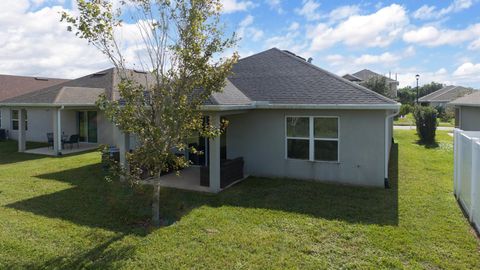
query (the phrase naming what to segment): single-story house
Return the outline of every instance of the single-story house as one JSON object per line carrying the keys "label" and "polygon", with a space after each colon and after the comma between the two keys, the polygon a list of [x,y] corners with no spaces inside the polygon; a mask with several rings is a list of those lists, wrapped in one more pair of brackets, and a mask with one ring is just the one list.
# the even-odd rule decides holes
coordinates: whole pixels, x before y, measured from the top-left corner
{"label": "single-story house", "polygon": [[446,108],[448,103],[456,99],[472,93],[473,89],[460,86],[449,85],[451,86],[446,86],[436,91],[422,97],[418,100],[421,105]]}
{"label": "single-story house", "polygon": [[346,74],[342,76],[343,78],[355,83],[360,84],[361,84],[373,78],[384,78],[385,80],[386,85],[389,90],[388,95],[388,97],[392,98],[396,98],[397,96],[397,89],[399,85],[399,83],[396,79],[392,79],[391,76],[388,77],[377,73],[372,71],[368,69],[364,69],[352,74]]}
{"label": "single-story house", "polygon": [[455,111],[456,117],[455,126],[460,129],[466,131],[480,131],[480,91],[473,91],[473,93],[454,100],[448,104],[455,107]]}
{"label": "single-story house", "polygon": [[[34,77],[22,76],[8,75],[0,74],[0,102],[7,99],[17,96],[32,92],[40,89],[58,84],[69,80],[62,79],[41,77]],[[2,109],[0,106],[0,129],[7,130],[12,130],[11,122],[6,120],[10,118],[10,111],[6,109]],[[8,134],[3,134],[1,135],[5,136]]]}
{"label": "single-story house", "polygon": [[[198,137],[191,142],[205,149],[205,157],[191,162],[209,167],[210,190],[216,192],[220,190],[222,160],[233,160],[241,156],[244,161],[244,171],[246,175],[327,181],[357,185],[383,187],[388,180],[389,155],[392,144],[393,124],[392,118],[398,113],[400,104],[355,83],[349,81],[316,66],[290,52],[273,48],[239,60],[233,67],[233,74],[229,76],[223,92],[214,94],[202,108],[211,124],[218,125],[223,117],[230,122],[225,134],[218,138],[207,140]],[[118,77],[114,68],[0,102],[3,109],[19,111],[17,119],[21,122],[28,113],[28,131],[22,123],[18,125],[19,151],[25,151],[25,139],[36,140],[45,140],[47,131],[55,134],[55,151],[61,151],[61,133],[72,134],[78,133],[85,142],[110,144],[118,146],[124,160],[124,152],[134,147],[134,137],[123,133],[106,120],[102,114],[95,106],[96,97],[102,92],[112,99],[118,99],[116,84]],[[148,84],[145,74],[131,71],[131,75]]]}

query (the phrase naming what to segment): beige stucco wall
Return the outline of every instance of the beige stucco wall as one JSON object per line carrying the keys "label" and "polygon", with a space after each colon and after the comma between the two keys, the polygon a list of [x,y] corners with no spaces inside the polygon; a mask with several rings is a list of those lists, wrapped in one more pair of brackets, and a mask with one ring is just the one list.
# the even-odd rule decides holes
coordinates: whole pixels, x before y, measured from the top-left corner
{"label": "beige stucco wall", "polygon": [[467,131],[480,131],[480,107],[461,106],[460,109],[460,129]]}
{"label": "beige stucco wall", "polygon": [[[282,177],[323,181],[331,181],[349,184],[384,187],[385,151],[385,111],[363,110],[292,110],[288,111],[282,110],[255,110],[247,113],[227,116],[230,122],[227,133],[227,155],[229,159],[241,156],[245,158],[245,173],[250,175],[270,177]],[[339,151],[340,159],[338,163],[286,159],[285,116],[340,116],[340,138]]]}

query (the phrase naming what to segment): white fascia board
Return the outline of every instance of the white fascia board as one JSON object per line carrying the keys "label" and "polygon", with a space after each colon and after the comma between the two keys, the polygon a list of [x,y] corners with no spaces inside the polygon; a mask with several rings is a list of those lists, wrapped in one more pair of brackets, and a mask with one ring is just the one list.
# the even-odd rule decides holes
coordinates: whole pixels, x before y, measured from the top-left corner
{"label": "white fascia board", "polygon": [[224,111],[231,110],[254,109],[342,109],[349,110],[347,109],[368,110],[394,110],[399,109],[401,105],[400,103],[392,104],[279,104],[259,103],[255,103],[250,105],[208,105],[202,106],[202,111]]}
{"label": "white fascia board", "polygon": [[96,107],[96,105],[94,104],[77,104],[65,103],[67,104],[61,103],[0,103],[0,107]]}

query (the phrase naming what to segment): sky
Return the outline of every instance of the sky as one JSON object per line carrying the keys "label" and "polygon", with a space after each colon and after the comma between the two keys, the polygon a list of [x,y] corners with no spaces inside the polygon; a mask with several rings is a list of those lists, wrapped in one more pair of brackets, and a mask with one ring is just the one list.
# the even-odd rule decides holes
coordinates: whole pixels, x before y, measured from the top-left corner
{"label": "sky", "polygon": [[[313,64],[340,75],[351,73],[367,68],[384,75],[398,76],[401,87],[416,84],[415,75],[420,74],[419,85],[434,81],[444,83],[480,88],[480,0],[406,1],[354,1],[288,0],[223,0],[222,22],[226,25],[226,34],[236,32],[241,39],[236,48],[242,58],[273,47],[293,52],[305,58],[313,57]],[[73,0],[0,0],[0,74],[74,78],[110,67],[110,62],[93,47],[66,30],[66,25],[60,22],[60,11],[75,11],[75,5]],[[132,59],[138,47],[138,39],[134,38],[132,23],[122,35],[125,40],[122,47]]]}

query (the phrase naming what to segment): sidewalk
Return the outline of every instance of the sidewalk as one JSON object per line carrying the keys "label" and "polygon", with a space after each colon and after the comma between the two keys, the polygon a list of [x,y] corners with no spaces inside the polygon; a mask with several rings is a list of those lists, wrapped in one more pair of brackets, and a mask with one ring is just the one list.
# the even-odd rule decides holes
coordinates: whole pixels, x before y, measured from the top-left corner
{"label": "sidewalk", "polygon": [[[394,129],[405,130],[410,130],[412,129],[413,130],[417,128],[414,126],[394,126]],[[452,131],[453,131],[454,127],[437,127],[437,130]]]}

